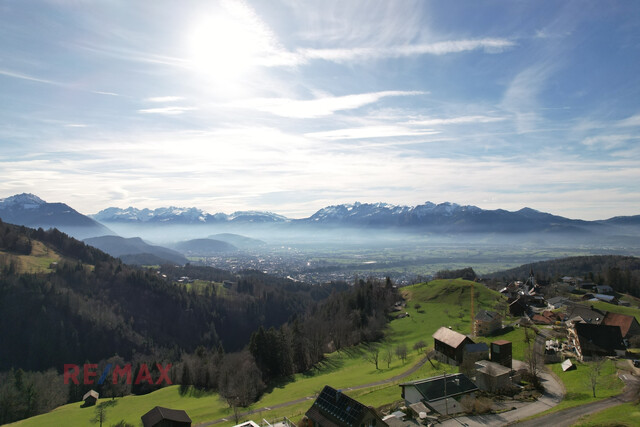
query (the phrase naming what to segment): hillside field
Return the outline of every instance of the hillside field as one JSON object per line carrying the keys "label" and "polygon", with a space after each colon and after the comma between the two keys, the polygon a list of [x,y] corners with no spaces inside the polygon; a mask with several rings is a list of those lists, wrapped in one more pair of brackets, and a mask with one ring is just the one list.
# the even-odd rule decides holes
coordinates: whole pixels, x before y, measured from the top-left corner
{"label": "hillside field", "polygon": [[[422,339],[429,349],[434,344],[431,335],[441,326],[450,326],[466,334],[470,331],[470,298],[471,282],[460,280],[437,280],[432,282],[415,285],[399,289],[406,301],[406,311],[410,316],[390,321],[384,341],[372,344],[380,349],[382,354],[387,348],[393,349],[402,343],[408,347],[408,356],[404,364],[394,356],[389,368],[381,358],[378,371],[373,364],[365,361],[363,357],[368,348],[363,345],[328,354],[325,360],[309,371],[284,381],[263,395],[261,400],[245,410],[267,407],[316,394],[327,384],[345,391],[365,404],[377,407],[400,400],[400,390],[397,382],[349,392],[350,387],[373,383],[393,377],[408,370],[422,359],[424,353],[413,349],[414,344]],[[108,426],[122,419],[135,425],[140,424],[140,416],[156,405],[186,410],[195,423],[222,418],[229,419],[220,426],[234,425],[232,412],[216,393],[207,393],[197,396],[179,396],[177,386],[171,386],[144,396],[128,396],[117,399],[118,403],[109,413]],[[18,422],[12,425],[27,427],[34,426],[59,426],[61,422],[68,426],[86,426],[93,413],[93,409],[80,408],[81,403],[76,402],[62,406],[49,413]],[[476,309],[490,309],[501,299],[501,295],[478,284],[474,284]],[[307,402],[263,413],[261,417],[287,416],[294,419],[301,417],[312,403],[310,398]],[[458,369],[434,362],[435,368],[427,362],[414,374],[404,380],[423,378],[440,374],[445,370],[452,372]],[[505,338],[522,339],[521,330],[514,330]]]}

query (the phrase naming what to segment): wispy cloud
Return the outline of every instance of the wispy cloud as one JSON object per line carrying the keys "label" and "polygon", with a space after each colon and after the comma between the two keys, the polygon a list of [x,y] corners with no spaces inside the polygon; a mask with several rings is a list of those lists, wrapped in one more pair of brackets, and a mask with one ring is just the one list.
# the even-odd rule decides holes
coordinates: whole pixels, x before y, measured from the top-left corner
{"label": "wispy cloud", "polygon": [[637,114],[622,120],[617,123],[617,126],[624,127],[635,127],[640,126],[640,114]]}
{"label": "wispy cloud", "polygon": [[518,73],[513,79],[505,91],[500,107],[513,115],[515,119],[516,127],[519,133],[524,133],[533,131],[540,120],[539,112],[539,103],[538,96],[553,68],[550,64],[544,62],[529,67]]}
{"label": "wispy cloud", "polygon": [[498,122],[502,121],[506,119],[505,117],[495,117],[489,116],[475,115],[473,116],[464,116],[448,118],[439,118],[415,120],[408,121],[407,124],[414,125],[428,126],[447,125],[465,124],[480,123],[489,123]]}
{"label": "wispy cloud", "polygon": [[309,100],[297,100],[281,98],[264,98],[252,99],[234,102],[231,105],[235,107],[248,108],[271,113],[282,117],[299,118],[314,118],[332,115],[337,111],[352,110],[378,101],[383,98],[390,97],[411,96],[422,95],[427,92],[418,91],[384,91],[378,92],[340,96],[330,96]]}
{"label": "wispy cloud", "polygon": [[440,133],[431,129],[416,129],[400,126],[377,126],[368,126],[356,128],[350,128],[319,132],[307,133],[305,136],[321,139],[334,140],[363,139],[414,136],[432,135]]}
{"label": "wispy cloud", "polygon": [[585,138],[582,142],[585,146],[593,147],[597,146],[606,149],[613,149],[622,145],[626,142],[635,139],[639,139],[640,136],[626,135],[601,135]]}
{"label": "wispy cloud", "polygon": [[182,114],[189,111],[196,110],[196,107],[168,106],[166,107],[155,108],[147,109],[142,109],[138,110],[139,113],[146,114],[154,114],[173,115],[177,115]]}
{"label": "wispy cloud", "polygon": [[487,53],[499,53],[516,45],[513,41],[507,39],[493,38],[486,38],[484,39],[460,40],[454,40],[438,42],[429,44],[421,44],[381,47],[360,47],[333,49],[299,49],[298,54],[305,59],[321,59],[329,61],[343,62],[360,59],[370,59],[393,58],[407,56],[430,55],[441,55],[479,50],[483,50]]}
{"label": "wispy cloud", "polygon": [[92,91],[93,93],[102,95],[118,97],[121,96],[118,94],[113,92],[101,91]]}
{"label": "wispy cloud", "polygon": [[184,100],[184,97],[178,96],[160,96],[158,97],[151,97],[146,99],[146,101],[151,102],[159,103],[168,102],[174,102]]}
{"label": "wispy cloud", "polygon": [[0,74],[9,77],[30,81],[47,84],[55,85],[59,86],[63,86],[64,84],[50,80],[32,76],[23,73],[7,70],[0,69]]}

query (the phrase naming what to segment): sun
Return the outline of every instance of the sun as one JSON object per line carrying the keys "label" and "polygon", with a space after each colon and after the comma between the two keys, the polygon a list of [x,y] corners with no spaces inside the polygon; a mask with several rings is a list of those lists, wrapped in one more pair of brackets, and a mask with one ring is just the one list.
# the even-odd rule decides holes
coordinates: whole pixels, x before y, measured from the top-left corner
{"label": "sun", "polygon": [[273,37],[271,32],[255,14],[252,10],[242,3],[232,2],[224,2],[222,7],[199,18],[191,30],[188,42],[190,62],[195,70],[212,79],[224,82],[236,80],[244,77],[256,67],[264,64],[265,60],[273,51]]}

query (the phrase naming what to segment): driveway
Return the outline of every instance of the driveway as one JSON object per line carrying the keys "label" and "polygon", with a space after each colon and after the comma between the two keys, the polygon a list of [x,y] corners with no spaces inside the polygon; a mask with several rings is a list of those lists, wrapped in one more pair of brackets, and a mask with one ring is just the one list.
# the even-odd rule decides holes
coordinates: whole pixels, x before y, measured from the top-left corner
{"label": "driveway", "polygon": [[[495,414],[476,416],[471,417],[467,416],[457,417],[446,421],[440,424],[447,427],[456,427],[465,426],[474,427],[503,426],[515,423],[520,420],[547,410],[561,402],[564,395],[564,388],[562,384],[558,382],[554,376],[547,372],[542,372],[540,375],[545,392],[537,401],[525,404],[516,409],[499,414]],[[525,366],[524,362],[513,360],[513,368],[518,369]],[[554,422],[548,425],[556,425]]]}

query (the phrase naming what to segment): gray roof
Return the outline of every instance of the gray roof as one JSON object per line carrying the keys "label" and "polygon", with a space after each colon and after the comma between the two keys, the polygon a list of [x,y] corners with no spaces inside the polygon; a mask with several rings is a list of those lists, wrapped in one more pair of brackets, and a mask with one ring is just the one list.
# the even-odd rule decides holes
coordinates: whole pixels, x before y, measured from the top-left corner
{"label": "gray roof", "polygon": [[472,344],[467,344],[465,347],[465,352],[469,353],[488,352],[489,348],[487,344],[483,342]]}
{"label": "gray roof", "polygon": [[560,303],[561,304],[566,304],[569,300],[566,298],[561,296],[557,296],[549,299],[546,301],[550,304],[555,305]]}
{"label": "gray roof", "polygon": [[497,318],[499,318],[499,314],[496,312],[484,310],[480,310],[475,316],[475,320],[478,320],[488,322],[495,320]]}
{"label": "gray roof", "polygon": [[479,361],[475,364],[481,366],[481,368],[478,368],[477,371],[488,375],[495,376],[499,376],[511,373],[511,369],[497,363],[489,361]]}
{"label": "gray roof", "polygon": [[[414,386],[427,402],[431,402],[458,395],[472,392],[479,389],[465,374],[457,373],[459,374],[444,375],[433,377],[426,379],[399,384],[401,387]],[[446,396],[445,393],[445,380],[446,382]]]}

